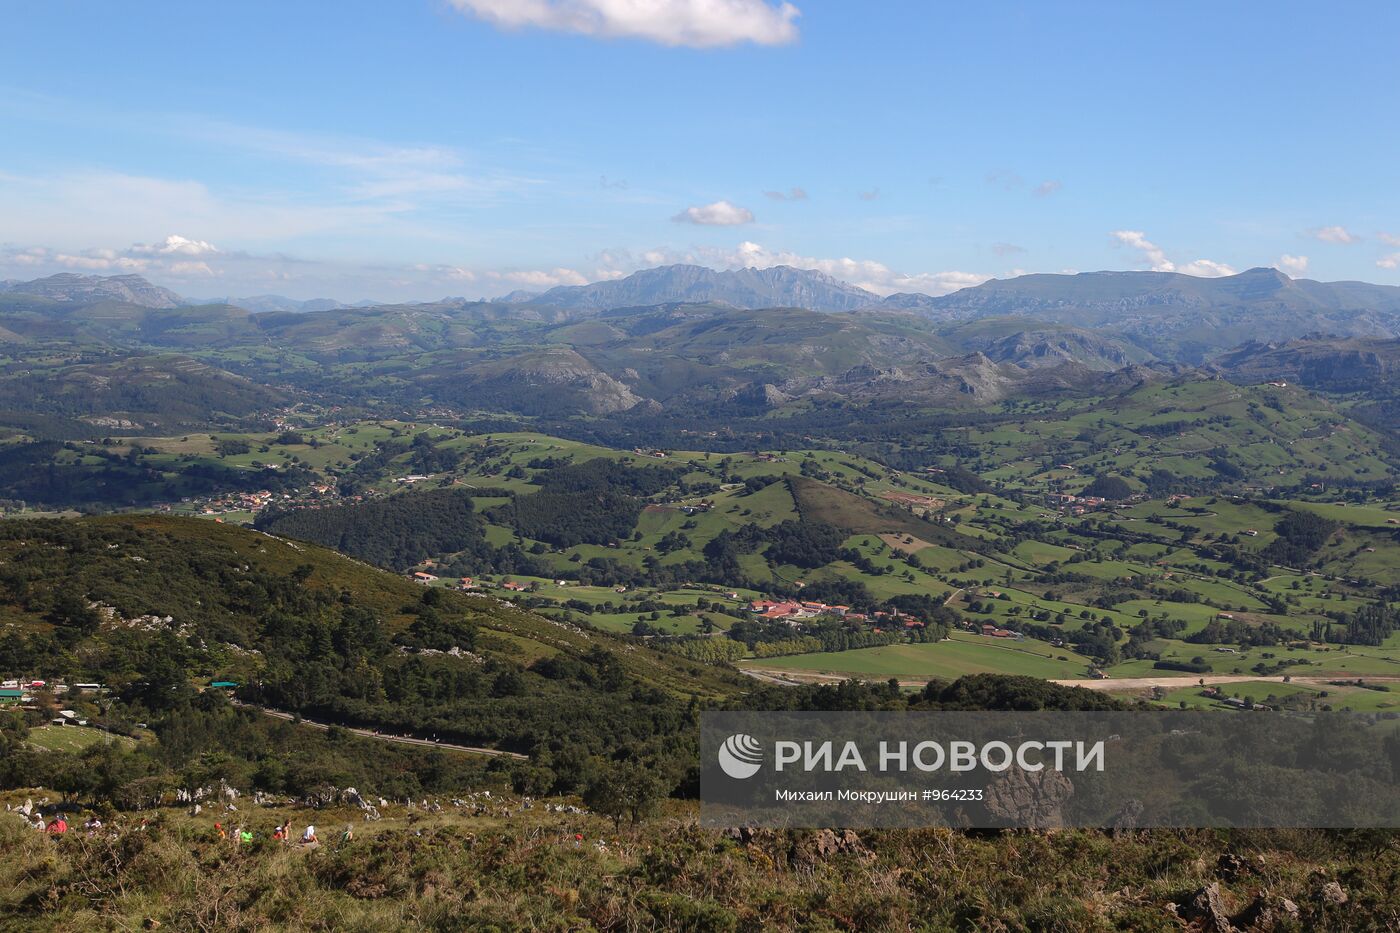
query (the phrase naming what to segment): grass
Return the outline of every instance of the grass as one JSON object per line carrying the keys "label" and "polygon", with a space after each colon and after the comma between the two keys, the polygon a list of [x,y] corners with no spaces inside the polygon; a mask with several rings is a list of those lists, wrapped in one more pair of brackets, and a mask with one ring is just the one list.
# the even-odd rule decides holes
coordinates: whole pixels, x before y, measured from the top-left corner
{"label": "grass", "polygon": [[50,751],[77,752],[104,741],[133,746],[134,741],[122,735],[114,735],[98,728],[74,725],[68,726],[47,725],[30,728],[26,741],[34,747]]}
{"label": "grass", "polygon": [[[847,852],[825,852],[813,831],[761,831],[744,843],[697,826],[694,805],[675,804],[641,826],[618,829],[596,816],[520,809],[520,799],[504,794],[481,816],[445,804],[443,813],[410,812],[391,804],[381,822],[363,824],[352,810],[248,805],[236,815],[257,837],[246,847],[216,838],[209,815],[193,818],[182,808],[103,816],[108,832],[92,839],[77,831],[55,840],[23,827],[17,816],[0,812],[0,927],[24,933],[82,929],[348,930],[664,929],[688,931],[886,929],[1180,929],[1177,907],[1206,885],[1217,884],[1226,910],[1234,915],[1261,893],[1297,903],[1299,929],[1371,929],[1392,926],[1397,911],[1390,835],[1309,831],[1153,831],[1117,834],[1095,831],[964,833],[949,830],[863,831],[848,838]],[[314,821],[323,842],[316,849],[274,844],[271,827],[289,817],[297,830]],[[1349,897],[1341,906],[1323,900],[1320,879],[1337,879]],[[8,804],[48,794],[32,789],[6,798]],[[337,834],[352,820],[356,838],[342,845]],[[1227,854],[1245,869],[1225,872]],[[75,809],[70,824],[87,818]]]}
{"label": "grass", "polygon": [[[637,536],[614,547],[584,545],[540,555],[550,574],[568,580],[581,562],[600,556],[639,569],[652,560],[665,566],[695,560],[714,536],[750,523],[764,527],[799,518],[833,523],[851,535],[847,542],[881,571],[870,575],[844,559],[813,569],[771,567],[759,551],[740,556],[742,575],[761,592],[798,579],[859,581],[879,600],[903,594],[942,594],[977,584],[1009,592],[1011,598],[977,621],[1023,620],[1036,608],[1065,613],[1069,630],[1084,625],[1079,614],[1111,593],[1114,609],[1092,608],[1093,617],[1107,616],[1125,630],[1137,624],[1139,610],[1180,619],[1195,633],[1221,610],[1305,632],[1322,613],[1348,610],[1374,597],[1370,586],[1400,583],[1400,546],[1390,540],[1399,513],[1384,503],[1361,506],[1203,495],[1170,506],[1159,498],[1080,518],[1055,514],[1035,497],[1051,488],[1078,489],[1103,469],[1123,472],[1139,486],[1149,466],[1209,478],[1211,452],[1227,448],[1240,465],[1283,482],[1333,455],[1349,468],[1369,470],[1374,438],[1357,424],[1337,429],[1343,417],[1322,400],[1289,393],[1286,416],[1268,404],[1278,393],[1224,383],[1187,381],[1150,387],[1119,398],[1034,407],[1012,422],[961,431],[960,446],[976,453],[961,464],[986,477],[999,476],[1030,497],[1024,504],[992,493],[964,494],[938,483],[938,472],[900,472],[852,451],[809,449],[721,454],[669,449],[664,459],[525,431],[472,435],[424,423],[368,421],[336,425],[305,424],[297,432],[321,446],[276,444],[277,433],[219,434],[220,439],[245,439],[253,450],[221,460],[226,465],[281,461],[294,455],[317,470],[344,463],[393,439],[400,444],[425,431],[442,447],[462,453],[454,477],[466,485],[528,492],[543,460],[580,462],[599,457],[684,469],[686,480],[707,490],[684,498],[659,496],[641,516]],[[1235,537],[1239,547],[1257,552],[1272,540],[1279,506],[1310,509],[1346,522],[1346,531],[1320,553],[1322,570],[1362,584],[1333,583],[1329,599],[1319,582],[1275,569],[1281,579],[1250,585],[1214,575],[1228,566],[1206,555],[1217,536]],[[174,465],[179,458],[217,459],[210,434],[131,440]],[[638,619],[615,597],[616,610],[588,617],[601,630],[627,633]],[[704,619],[694,610],[677,616],[664,609],[655,627],[677,635],[698,632]],[[1082,577],[1070,585],[1053,584],[1060,601],[1038,599],[1037,573],[1048,569]],[[554,601],[608,601],[549,582],[538,596]],[[1190,590],[1201,602],[1159,602],[1148,586]],[[1286,615],[1268,616],[1258,588],[1290,599]],[[378,484],[408,494],[387,479],[410,471],[406,454],[390,463]],[[512,529],[488,524],[485,537],[495,547],[519,540]],[[921,496],[941,500],[957,526],[929,517]],[[685,533],[691,544],[663,555],[656,546],[667,533]],[[1345,671],[1369,672],[1389,662],[1356,657],[1345,660]],[[687,516],[678,507],[703,496],[715,504],[710,511]],[[1170,422],[1184,425],[1179,432],[1144,435],[1139,427]],[[648,591],[673,608],[693,608],[693,599]],[[1203,648],[1167,643],[1167,657],[1196,656]],[[750,494],[741,479],[784,477]],[[917,549],[919,567],[910,567],[894,549]],[[1092,527],[1096,522],[1123,532],[1107,540]],[[1213,666],[1237,667],[1241,659],[1211,658]],[[385,606],[391,626],[402,619],[394,606]],[[503,500],[482,498],[476,503],[483,511]],[[994,551],[1002,540],[1015,546],[1008,552]],[[1028,535],[1025,522],[1041,523]],[[224,515],[231,522],[252,516]]]}
{"label": "grass", "polygon": [[989,672],[1025,675],[1051,679],[1071,679],[1085,676],[1091,662],[1066,648],[1058,649],[1034,640],[1004,640],[956,632],[950,639],[942,642],[900,645],[759,659],[740,662],[740,668],[785,671],[823,675],[925,681],[935,678],[953,679],[968,674]]}

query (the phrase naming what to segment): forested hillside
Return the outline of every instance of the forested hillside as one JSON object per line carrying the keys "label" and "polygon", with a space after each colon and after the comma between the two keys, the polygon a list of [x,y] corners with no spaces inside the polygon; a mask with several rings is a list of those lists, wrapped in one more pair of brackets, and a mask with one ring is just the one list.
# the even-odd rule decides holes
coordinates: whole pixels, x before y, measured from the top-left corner
{"label": "forested hillside", "polygon": [[567,754],[575,764],[540,779],[561,789],[578,786],[581,762],[594,755],[645,756],[679,784],[693,759],[686,697],[737,693],[737,678],[606,636],[552,623],[488,599],[423,588],[321,549],[197,520],[144,519],[8,522],[0,525],[0,669],[48,679],[104,683],[112,689],[123,722],[147,721],[158,734],[183,728],[192,708],[208,709],[198,692],[213,679],[238,682],[242,700],[341,722],[529,753],[546,774],[555,755]]}

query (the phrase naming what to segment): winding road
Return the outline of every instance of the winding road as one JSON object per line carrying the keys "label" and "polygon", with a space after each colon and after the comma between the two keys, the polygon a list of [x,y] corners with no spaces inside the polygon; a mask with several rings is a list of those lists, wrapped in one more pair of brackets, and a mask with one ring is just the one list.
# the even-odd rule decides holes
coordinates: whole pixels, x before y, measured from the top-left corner
{"label": "winding road", "polygon": [[[461,745],[412,737],[381,733],[361,728],[339,726],[347,731],[361,737],[399,744],[450,750],[465,753],[522,760],[529,760],[527,755],[495,749]],[[294,714],[242,702],[234,701],[234,706],[256,710],[270,717],[291,721],[297,721]],[[301,717],[300,724],[325,731],[331,728],[329,724],[317,722]]]}

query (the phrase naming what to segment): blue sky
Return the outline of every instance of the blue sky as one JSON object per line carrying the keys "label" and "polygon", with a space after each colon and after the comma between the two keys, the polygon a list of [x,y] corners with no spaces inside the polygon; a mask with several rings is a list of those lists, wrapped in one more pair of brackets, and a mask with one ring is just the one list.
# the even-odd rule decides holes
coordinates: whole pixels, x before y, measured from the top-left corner
{"label": "blue sky", "polygon": [[0,52],[0,278],[29,278],[57,271],[138,272],[191,296],[275,294],[390,299],[481,296],[617,276],[657,263],[690,260],[715,267],[788,263],[823,270],[879,291],[945,291],[992,276],[1072,270],[1161,268],[1204,275],[1274,264],[1296,276],[1400,282],[1400,4],[931,3],[738,0],[411,0],[321,3],[105,3],[8,1]]}

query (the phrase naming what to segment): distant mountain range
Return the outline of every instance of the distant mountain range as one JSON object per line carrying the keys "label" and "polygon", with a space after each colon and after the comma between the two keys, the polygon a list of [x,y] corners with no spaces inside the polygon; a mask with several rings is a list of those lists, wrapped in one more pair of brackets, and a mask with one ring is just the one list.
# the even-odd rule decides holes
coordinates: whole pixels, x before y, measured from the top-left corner
{"label": "distant mountain range", "polygon": [[1325,283],[1291,278],[1273,268],[1254,268],[1230,277],[1202,278],[1175,273],[1139,272],[1099,272],[1070,275],[1030,275],[988,282],[944,296],[896,295],[881,301],[880,308],[905,310],[943,321],[1012,316],[1026,317],[1089,329],[1126,339],[1164,359],[1198,363],[1223,350],[1254,340],[1279,340],[1318,332],[1346,336],[1400,337],[1400,287],[1354,282]]}
{"label": "distant mountain range", "polygon": [[1229,378],[1286,377],[1332,383],[1367,372],[1390,379],[1391,342],[1400,339],[1400,287],[1294,280],[1271,268],[1211,279],[1152,272],[1103,272],[994,280],[944,296],[905,294],[883,298],[818,272],[784,267],[722,271],[684,265],[645,270],[622,279],[485,301],[446,299],[437,302],[359,307],[326,300],[303,302],[272,296],[195,306],[137,276],[95,277],[68,274],[0,285],[0,343],[68,341],[193,354],[268,347],[288,349],[320,366],[395,360],[380,371],[452,404],[541,412],[561,405],[597,414],[681,405],[773,408],[801,400],[864,399],[958,406],[987,402],[1017,392],[1093,386],[1106,373],[1125,371],[1130,382],[1213,362]]}
{"label": "distant mountain range", "polygon": [[813,270],[802,270],[787,266],[721,271],[694,265],[670,265],[640,271],[621,279],[578,286],[559,286],[536,296],[513,293],[502,300],[545,306],[597,311],[680,302],[692,303],[721,302],[738,308],[797,307],[821,311],[848,311],[878,303],[879,297],[873,293]]}
{"label": "distant mountain range", "polygon": [[197,301],[201,304],[229,304],[255,312],[303,313],[330,310],[353,306],[335,299],[323,298],[304,300],[293,299],[278,295],[257,295],[259,296],[215,298]]}

